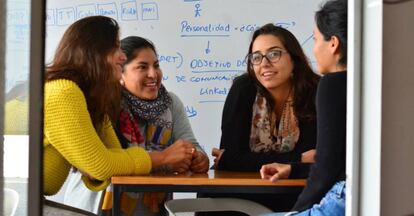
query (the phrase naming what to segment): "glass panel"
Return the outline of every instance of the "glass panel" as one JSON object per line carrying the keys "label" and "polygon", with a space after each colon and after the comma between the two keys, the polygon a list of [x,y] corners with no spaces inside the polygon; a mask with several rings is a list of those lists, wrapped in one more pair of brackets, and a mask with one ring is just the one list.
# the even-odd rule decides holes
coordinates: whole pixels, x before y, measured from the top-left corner
{"label": "glass panel", "polygon": [[7,0],[6,51],[6,68],[5,91],[5,102],[4,107],[5,111],[4,122],[4,188],[12,189],[5,193],[5,201],[11,201],[13,196],[13,191],[17,192],[18,196],[18,203],[15,215],[18,216],[27,215],[28,175],[28,143],[29,139],[28,134],[28,104],[29,100],[28,93],[29,58],[30,20],[30,0]]}

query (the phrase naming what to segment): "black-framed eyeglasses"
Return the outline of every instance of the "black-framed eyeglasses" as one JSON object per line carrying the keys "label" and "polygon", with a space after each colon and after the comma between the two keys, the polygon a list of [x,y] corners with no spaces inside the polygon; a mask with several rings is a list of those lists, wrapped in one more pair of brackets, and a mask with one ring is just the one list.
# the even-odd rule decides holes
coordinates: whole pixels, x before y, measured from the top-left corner
{"label": "black-framed eyeglasses", "polygon": [[287,51],[283,50],[272,50],[263,55],[264,54],[258,53],[260,52],[251,53],[248,55],[247,56],[248,60],[254,65],[260,65],[262,61],[264,56],[269,62],[275,63],[279,61],[283,53],[288,53]]}

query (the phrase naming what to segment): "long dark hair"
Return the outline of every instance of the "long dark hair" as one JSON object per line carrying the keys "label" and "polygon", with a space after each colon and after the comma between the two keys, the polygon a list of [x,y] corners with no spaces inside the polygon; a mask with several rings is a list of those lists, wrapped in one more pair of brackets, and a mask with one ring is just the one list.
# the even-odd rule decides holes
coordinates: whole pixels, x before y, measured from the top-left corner
{"label": "long dark hair", "polygon": [[116,21],[112,18],[101,16],[94,16],[80,19],[74,23],[67,29],[62,38],[55,53],[52,63],[46,67],[45,82],[58,79],[66,79],[75,82],[80,88],[85,96],[89,113],[95,128],[98,128],[103,121],[106,114],[112,120],[116,119],[119,113],[120,95],[120,87],[119,80],[116,80],[115,69],[108,61],[109,56],[115,53],[119,46],[119,27]]}
{"label": "long dark hair", "polygon": [[315,21],[318,28],[321,33],[326,41],[331,39],[332,36],[337,36],[340,42],[339,46],[341,57],[339,60],[339,64],[346,66],[347,64],[347,0],[332,0],[327,2],[322,6],[320,10],[315,13]]}
{"label": "long dark hair", "polygon": [[[310,120],[314,120],[316,116],[315,99],[317,84],[320,77],[314,73],[309,64],[308,60],[295,36],[291,32],[284,28],[276,26],[273,24],[269,23],[256,30],[254,33],[249,47],[248,54],[252,54],[252,46],[257,37],[261,35],[272,35],[278,38],[282,43],[290,55],[294,65],[292,81],[293,89],[294,87],[293,104],[295,113],[298,119],[303,121]],[[274,110],[276,101],[273,98],[270,93],[257,79],[251,62],[247,60],[247,71],[256,84],[259,92],[264,96],[269,103],[270,110]]]}
{"label": "long dark hair", "polygon": [[140,50],[145,48],[149,48],[153,50],[156,55],[157,55],[157,53],[155,47],[153,43],[147,39],[137,36],[130,36],[121,40],[121,47],[122,51],[126,54],[127,59],[124,64],[126,65],[127,64],[131,62],[137,55]]}

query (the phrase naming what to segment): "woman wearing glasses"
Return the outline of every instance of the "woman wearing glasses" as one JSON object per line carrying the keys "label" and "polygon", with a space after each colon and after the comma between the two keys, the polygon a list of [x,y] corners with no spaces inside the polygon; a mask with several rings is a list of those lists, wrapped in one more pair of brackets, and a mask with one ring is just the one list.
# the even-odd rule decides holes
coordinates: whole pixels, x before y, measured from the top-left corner
{"label": "woman wearing glasses", "polygon": [[[242,75],[235,80],[228,95],[223,109],[222,126],[222,133],[220,149],[213,149],[213,156],[215,156],[215,168],[221,170],[244,171],[259,171],[262,165],[273,162],[286,163],[303,162],[308,163],[313,162],[314,151],[316,140],[315,106],[314,104],[316,89],[319,78],[312,70],[306,57],[299,43],[292,33],[285,29],[271,24],[266,24],[254,32],[247,56],[247,73]],[[261,203],[275,210],[290,209],[296,201],[297,195],[262,195],[248,196],[239,194],[237,197],[253,200]],[[276,204],[275,199],[279,200]]]}

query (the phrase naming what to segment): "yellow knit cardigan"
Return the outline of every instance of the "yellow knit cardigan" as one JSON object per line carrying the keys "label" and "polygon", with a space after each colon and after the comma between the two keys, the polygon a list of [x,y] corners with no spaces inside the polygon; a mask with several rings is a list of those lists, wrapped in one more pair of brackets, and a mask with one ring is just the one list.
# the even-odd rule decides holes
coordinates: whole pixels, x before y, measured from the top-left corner
{"label": "yellow knit cardigan", "polygon": [[97,191],[105,189],[110,182],[110,178],[115,175],[137,175],[150,173],[151,167],[151,160],[148,153],[142,148],[137,147],[133,147],[126,149],[122,149],[109,120],[106,119],[100,131],[96,131],[93,125],[87,109],[86,101],[82,91],[74,82],[68,80],[61,79],[50,81],[45,84],[44,117],[44,168],[43,172],[44,180],[43,184],[45,195],[52,195],[58,192],[68,175],[71,165],[91,176],[95,179],[95,181],[83,176],[82,179],[86,186],[93,191]]}

